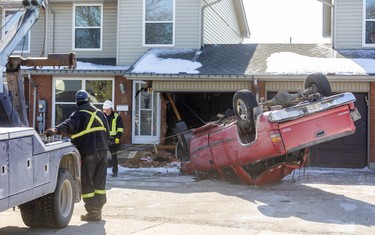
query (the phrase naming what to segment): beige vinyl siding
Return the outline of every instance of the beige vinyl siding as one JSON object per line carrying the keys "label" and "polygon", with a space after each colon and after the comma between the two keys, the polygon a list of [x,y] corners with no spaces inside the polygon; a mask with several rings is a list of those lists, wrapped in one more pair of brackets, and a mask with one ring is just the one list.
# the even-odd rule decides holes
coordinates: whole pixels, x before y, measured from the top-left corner
{"label": "beige vinyl siding", "polygon": [[180,1],[176,0],[175,23],[175,47],[180,48],[196,49],[200,48],[201,34],[201,13],[200,15],[201,9],[200,0]]}
{"label": "beige vinyl siding", "polygon": [[72,51],[72,21],[73,7],[72,3],[62,4],[51,4],[50,2],[49,6],[53,11],[54,15],[49,16],[54,18],[53,23],[55,25],[49,24],[49,35],[53,35],[50,42],[48,43],[52,43],[52,45],[47,46],[52,49],[51,53],[64,53]]}
{"label": "beige vinyl siding", "polygon": [[362,30],[363,22],[363,0],[340,0],[335,2],[335,10],[334,43],[335,49],[357,49],[362,48],[362,40],[363,34]]}
{"label": "beige vinyl siding", "polygon": [[36,57],[45,56],[43,53],[44,48],[45,32],[45,22],[46,24],[45,15],[45,11],[42,9],[40,9],[39,19],[38,20],[34,25],[31,30],[30,39],[30,53],[25,53],[24,52],[23,57]]}
{"label": "beige vinyl siding", "polygon": [[199,92],[235,92],[242,89],[247,89],[251,90],[252,86],[252,81],[219,81],[215,80],[209,81],[201,81],[197,82],[193,80],[176,81],[172,81],[168,80],[168,81],[159,80],[157,81],[153,81],[153,90],[160,92],[192,92],[190,91]]}
{"label": "beige vinyl siding", "polygon": [[[66,53],[71,51],[75,52],[78,58],[116,58],[116,40],[117,18],[117,4],[112,2],[108,3],[104,2],[103,7],[103,11],[102,40],[102,50],[87,50],[83,51],[79,50],[73,50],[73,3],[61,4],[50,4],[50,7],[53,9],[54,15],[49,17],[54,17],[54,24],[52,27],[50,24],[50,29],[53,30],[53,44],[52,49],[54,53]],[[96,3],[94,0],[92,3]]]}
{"label": "beige vinyl siding", "polygon": [[[118,65],[131,65],[144,53],[151,47],[143,47],[143,23],[144,21],[143,16],[144,12],[143,5],[144,0],[118,0],[118,8],[120,13],[118,19],[119,24],[118,33]],[[175,43],[174,47],[178,48],[195,49],[200,48],[200,0],[181,1],[177,0],[175,2],[175,23],[174,27],[175,31]]]}
{"label": "beige vinyl siding", "polygon": [[118,0],[118,11],[120,12],[118,16],[118,48],[117,61],[118,65],[130,65],[136,61],[147,49],[142,47],[143,9],[143,0]]}
{"label": "beige vinyl siding", "polygon": [[206,7],[203,13],[204,23],[204,44],[230,44],[241,43],[242,38],[235,11],[234,9],[233,0],[223,0],[210,6],[208,5],[216,1],[211,0],[209,1],[203,1],[204,5],[209,7]]}
{"label": "beige vinyl siding", "polygon": [[[332,11],[333,11],[331,6],[324,4],[323,5],[323,25],[322,36],[325,37],[331,37],[332,31]],[[326,1],[328,4],[332,4],[332,0],[328,0]]]}

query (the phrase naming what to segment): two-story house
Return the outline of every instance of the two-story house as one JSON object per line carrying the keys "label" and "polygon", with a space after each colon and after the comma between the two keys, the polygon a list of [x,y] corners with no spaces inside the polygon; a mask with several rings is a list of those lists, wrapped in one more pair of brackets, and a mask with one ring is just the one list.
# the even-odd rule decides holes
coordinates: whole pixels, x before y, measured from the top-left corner
{"label": "two-story house", "polygon": [[[175,51],[172,56],[170,51],[157,49],[149,51],[124,73],[127,78],[134,81],[142,80],[152,84],[152,90],[164,93],[172,93],[179,109],[183,114],[188,125],[195,127],[212,120],[213,115],[219,112],[223,113],[225,109],[231,106],[231,96],[235,90],[246,88],[250,89],[259,97],[266,97],[270,98],[280,90],[294,91],[299,87],[303,87],[303,81],[307,74],[315,72],[321,72],[327,75],[330,81],[334,92],[352,91],[357,98],[356,104],[362,116],[361,120],[356,122],[357,130],[355,135],[315,146],[311,150],[310,165],[330,167],[349,167],[360,168],[368,166],[374,168],[375,158],[373,146],[374,136],[372,116],[370,111],[373,75],[375,71],[373,43],[368,38],[372,31],[372,25],[371,12],[375,9],[371,1],[365,0],[349,1],[340,0],[336,1],[320,1],[322,9],[322,35],[331,38],[331,44],[231,44],[212,45],[205,43],[203,47],[194,51]],[[172,59],[189,61],[194,63],[181,68],[177,71],[173,70],[176,66],[157,66]],[[150,64],[151,60],[155,62]]]}
{"label": "two-story house", "polygon": [[[333,167],[375,167],[375,149],[372,144],[375,140],[374,115],[369,106],[375,103],[373,77],[371,71],[365,65],[374,63],[373,43],[369,40],[373,22],[371,13],[375,8],[370,0],[321,0],[323,16],[322,34],[331,37],[333,44],[243,44],[243,40],[250,35],[242,0],[111,0],[93,1],[49,0],[47,9],[31,32],[28,41],[28,50],[23,50],[24,56],[39,56],[46,53],[58,53],[75,52],[79,62],[75,71],[58,68],[24,68],[28,90],[29,115],[30,123],[38,128],[36,103],[40,100],[46,100],[48,105],[45,123],[47,128],[60,122],[74,110],[74,93],[80,89],[85,89],[90,93],[93,102],[100,108],[105,99],[114,100],[116,110],[122,115],[125,126],[125,133],[122,144],[168,143],[176,121],[181,118],[192,128],[215,119],[217,114],[231,107],[232,96],[235,91],[246,88],[251,90],[259,97],[271,97],[279,90],[294,91],[301,86],[306,75],[313,72],[322,72],[328,75],[334,92],[352,91],[355,95],[362,117],[357,123],[357,134],[314,147],[311,152],[311,165]],[[2,4],[2,15],[9,9],[17,9],[17,4]],[[179,113],[178,117],[171,107],[169,96],[173,99]],[[315,60],[322,61],[316,66]]]}

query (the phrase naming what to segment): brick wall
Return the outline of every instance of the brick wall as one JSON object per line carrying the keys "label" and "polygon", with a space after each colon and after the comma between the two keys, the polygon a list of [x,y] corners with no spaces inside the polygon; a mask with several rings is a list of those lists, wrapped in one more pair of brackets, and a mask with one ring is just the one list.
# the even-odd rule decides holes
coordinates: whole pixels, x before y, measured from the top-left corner
{"label": "brick wall", "polygon": [[258,81],[258,86],[259,98],[263,98],[262,97],[266,98],[265,83],[264,81]]}
{"label": "brick wall", "polygon": [[[132,108],[132,81],[125,78],[121,76],[116,76],[115,79],[115,90],[115,96],[114,103],[116,112],[117,112],[116,107],[116,105],[120,104],[121,105],[128,105],[130,111],[126,112],[120,112],[120,115],[123,121],[124,127],[124,131],[123,135],[121,139],[121,143],[128,144],[132,143],[131,142],[132,132],[132,112],[131,114]],[[125,87],[125,94],[121,93],[119,88],[121,83],[126,86]]]}
{"label": "brick wall", "polygon": [[160,143],[158,144],[164,144],[165,142],[166,135],[168,127],[167,122],[167,104],[170,102],[166,99],[165,99],[162,93],[160,93],[161,105],[161,124]]}
{"label": "brick wall", "polygon": [[[31,81],[28,81],[28,90],[29,120],[29,124],[32,128],[33,124],[33,121],[37,131],[38,129],[38,124],[36,121],[34,122],[33,117],[34,107],[34,86],[36,89],[36,105],[38,105],[38,101],[41,100],[46,100],[47,102],[46,125],[46,129],[50,128],[51,126],[51,121],[52,99],[52,76],[48,75],[37,75],[39,76],[33,75]],[[36,118],[39,114],[37,108],[36,111]]]}

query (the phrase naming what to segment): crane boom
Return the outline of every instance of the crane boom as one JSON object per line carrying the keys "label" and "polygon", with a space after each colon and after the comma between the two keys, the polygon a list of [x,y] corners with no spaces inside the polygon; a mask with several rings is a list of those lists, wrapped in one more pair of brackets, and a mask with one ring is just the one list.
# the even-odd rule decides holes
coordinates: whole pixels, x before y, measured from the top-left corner
{"label": "crane boom", "polygon": [[[44,0],[23,0],[22,5],[25,10],[17,23],[14,24],[0,42],[0,126],[28,126],[27,107],[24,91],[23,77],[21,73],[21,66],[34,67],[52,66],[57,67],[66,66],[70,69],[76,69],[76,57],[74,52],[66,54],[48,54],[48,57],[29,58],[22,58],[21,56],[11,55],[18,45],[31,29],[37,21],[39,19],[40,9],[47,9]],[[6,69],[7,87],[2,77],[3,73],[1,69],[5,67]]]}
{"label": "crane boom", "polygon": [[12,53],[19,43],[30,30],[39,18],[39,8],[45,8],[44,2],[41,0],[34,1],[29,2],[27,1],[23,1],[23,6],[26,10],[22,16],[20,17],[19,22],[14,24],[4,37],[0,42],[0,66],[4,66],[8,63],[8,58]]}

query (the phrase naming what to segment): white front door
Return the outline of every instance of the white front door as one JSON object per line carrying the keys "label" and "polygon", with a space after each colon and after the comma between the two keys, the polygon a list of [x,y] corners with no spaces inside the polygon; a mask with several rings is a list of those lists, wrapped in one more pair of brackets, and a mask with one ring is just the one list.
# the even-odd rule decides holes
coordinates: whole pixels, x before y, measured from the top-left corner
{"label": "white front door", "polygon": [[133,97],[133,107],[132,118],[133,122],[132,129],[132,143],[137,144],[158,144],[160,136],[160,100],[159,93],[152,91],[143,91],[142,89],[148,85],[144,82],[135,81],[133,87],[133,94],[136,95],[138,91],[140,91],[135,99]]}

